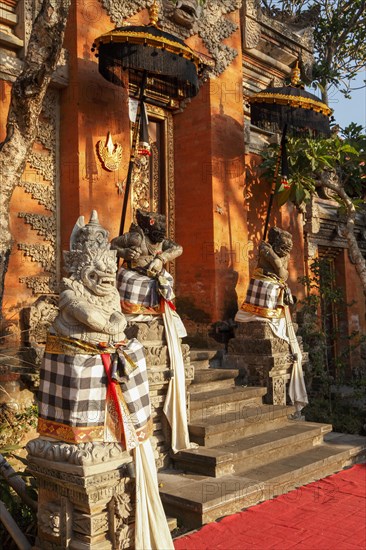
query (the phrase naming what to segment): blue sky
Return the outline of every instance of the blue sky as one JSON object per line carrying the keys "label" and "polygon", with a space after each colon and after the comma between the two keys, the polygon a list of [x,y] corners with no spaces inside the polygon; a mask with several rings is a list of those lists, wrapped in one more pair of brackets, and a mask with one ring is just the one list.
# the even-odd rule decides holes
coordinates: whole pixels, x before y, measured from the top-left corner
{"label": "blue sky", "polygon": [[[366,125],[366,88],[352,92],[352,99],[345,99],[343,95],[331,89],[329,96],[329,105],[334,111],[333,115],[337,124],[342,128],[346,127],[351,122],[355,122],[362,125],[365,129]],[[353,84],[354,87],[361,87],[366,77],[366,69],[359,73]],[[317,96],[319,94],[315,92]]]}

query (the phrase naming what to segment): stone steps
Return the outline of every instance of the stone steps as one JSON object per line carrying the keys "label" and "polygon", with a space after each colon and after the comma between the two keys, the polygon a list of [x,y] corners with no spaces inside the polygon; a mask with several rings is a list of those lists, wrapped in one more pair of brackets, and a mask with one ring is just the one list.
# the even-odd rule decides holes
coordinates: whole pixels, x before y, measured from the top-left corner
{"label": "stone steps", "polygon": [[191,347],[190,352],[190,356],[191,362],[200,361],[208,361],[214,358],[218,354],[218,350],[204,349],[192,349]]}
{"label": "stone steps", "polygon": [[275,460],[315,447],[323,442],[323,436],[332,430],[332,426],[328,424],[322,424],[288,421],[288,423],[279,429],[250,436],[210,448],[204,447],[179,452],[174,458],[174,464],[177,469],[208,476],[218,477],[257,466],[263,465]]}
{"label": "stone steps", "polygon": [[262,405],[262,399],[266,392],[266,388],[246,387],[232,386],[227,388],[219,388],[214,390],[202,391],[195,393],[191,393],[190,398],[191,423],[196,422],[201,422],[209,416],[216,414],[225,415],[230,412],[234,412],[239,409],[249,405],[256,406]]}
{"label": "stone steps", "polygon": [[253,406],[251,403],[247,405],[239,402],[236,407],[232,411],[210,415],[203,419],[198,423],[191,423],[189,426],[190,440],[203,446],[211,447],[257,433],[262,433],[272,429],[276,429],[287,423],[287,416],[295,412],[295,408],[291,406],[273,405],[259,405]]}
{"label": "stone steps", "polygon": [[204,383],[197,383],[193,382],[189,387],[188,390],[190,394],[200,394],[206,391],[214,391],[222,389],[235,388],[235,382],[233,378],[228,378],[226,379],[208,381]]}
{"label": "stone steps", "polygon": [[193,383],[194,385],[202,383],[204,384],[211,381],[215,381],[229,379],[234,380],[238,375],[238,370],[234,369],[233,370],[229,369],[210,368],[206,368],[200,369],[195,368],[194,382]]}
{"label": "stone steps", "polygon": [[[178,518],[178,523],[192,529],[197,528],[206,523],[211,522],[225,515],[232,514],[257,503],[287,492],[297,487],[339,471],[364,457],[366,452],[366,438],[358,436],[346,436],[342,434],[332,435],[325,442],[311,449],[297,453],[289,457],[281,458],[270,463],[233,474],[217,478],[193,474],[180,474],[175,471],[160,472],[159,476],[161,497],[164,505],[170,514]],[[334,494],[336,487],[330,486],[330,493]]]}
{"label": "stone steps", "polygon": [[[228,370],[228,378],[224,376],[222,380],[210,378],[223,370],[211,367],[218,364],[216,353],[205,350],[195,350],[192,355],[198,375],[190,387],[190,440],[200,444],[199,448],[179,452],[173,458],[175,470],[161,471],[159,475],[162,501],[169,514],[178,518],[178,523],[192,529],[260,502],[336,472],[356,462],[366,459],[366,437],[330,433],[331,425],[289,420],[288,416],[296,409],[283,405],[266,405],[262,403],[267,388],[235,386],[233,376],[238,371]],[[265,332],[267,328],[259,324],[258,329]],[[334,493],[334,487],[330,487],[330,493]]]}

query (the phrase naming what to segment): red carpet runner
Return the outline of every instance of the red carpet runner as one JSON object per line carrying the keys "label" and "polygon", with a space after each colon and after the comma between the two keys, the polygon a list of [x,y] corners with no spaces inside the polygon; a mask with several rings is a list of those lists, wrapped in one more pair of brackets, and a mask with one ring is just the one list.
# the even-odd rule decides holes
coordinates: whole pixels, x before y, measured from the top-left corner
{"label": "red carpet runner", "polygon": [[313,550],[366,550],[366,464],[361,464],[295,490],[269,501],[264,502],[244,511],[227,517],[218,522],[206,525],[197,532],[174,541],[175,550],[267,550],[271,549],[282,550],[292,549]]}

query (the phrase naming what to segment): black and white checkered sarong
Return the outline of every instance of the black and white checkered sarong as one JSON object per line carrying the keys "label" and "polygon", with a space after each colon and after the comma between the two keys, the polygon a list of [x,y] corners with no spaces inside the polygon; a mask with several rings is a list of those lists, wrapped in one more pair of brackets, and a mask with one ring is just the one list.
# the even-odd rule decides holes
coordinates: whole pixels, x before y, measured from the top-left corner
{"label": "black and white checkered sarong", "polygon": [[[121,389],[128,408],[130,413],[131,420],[135,429],[140,428],[146,424],[149,419],[151,414],[150,405],[148,377],[143,349],[140,343],[136,340],[132,340],[130,344],[129,349],[125,349],[119,353],[121,360],[126,362],[126,367],[129,358],[137,367],[132,370],[125,368],[125,372],[130,372],[120,382]],[[127,356],[127,361],[125,356]]]}
{"label": "black and white checkered sarong", "polygon": [[[74,427],[103,426],[105,421],[105,412],[108,381],[102,360],[101,355],[90,355],[82,354],[70,355],[45,353],[41,370],[41,377],[38,397],[39,417],[43,419]],[[131,414],[131,421],[136,430],[144,425],[150,417],[150,409],[149,390],[145,359],[142,346],[137,340],[133,338],[123,350],[124,354],[135,366],[126,381],[121,382],[121,389],[128,408]]]}
{"label": "black and white checkered sarong", "polygon": [[[117,287],[119,291],[121,301],[130,303],[147,307],[155,307],[159,305],[160,299],[160,295],[158,291],[158,280],[139,273],[137,271],[121,268],[118,273],[117,280]],[[161,275],[167,281],[164,290],[166,295],[164,297],[168,300],[172,300],[173,288],[173,277],[164,269]]]}
{"label": "black and white checkered sarong", "polygon": [[251,279],[247,292],[245,303],[248,303],[258,307],[274,309],[276,308],[281,287],[280,285],[275,283],[258,279]]}

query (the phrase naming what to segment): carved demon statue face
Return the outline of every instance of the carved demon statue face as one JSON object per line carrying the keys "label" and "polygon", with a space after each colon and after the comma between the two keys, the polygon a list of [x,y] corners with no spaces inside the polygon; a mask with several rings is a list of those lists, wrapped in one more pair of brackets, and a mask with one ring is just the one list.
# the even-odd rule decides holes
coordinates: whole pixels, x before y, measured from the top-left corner
{"label": "carved demon statue face", "polygon": [[165,237],[166,229],[166,220],[165,216],[154,212],[146,212],[138,209],[136,215],[137,222],[139,226],[143,231],[149,238],[151,242],[155,244],[163,241]]}
{"label": "carved demon statue face", "polygon": [[275,253],[280,257],[284,257],[290,253],[292,249],[293,244],[292,237],[290,233],[281,229],[277,227],[274,227],[270,229],[268,236],[268,240],[272,247]]}
{"label": "carved demon statue face", "polygon": [[80,275],[80,277],[85,287],[89,289],[94,294],[98,296],[107,296],[114,293],[115,285],[115,279],[117,267],[116,262],[116,258],[110,255],[110,251],[108,251],[108,256],[106,253],[94,262],[82,268]]}
{"label": "carved demon statue face", "polygon": [[93,210],[89,223],[85,224],[83,216],[79,218],[72,232],[70,240],[70,252],[64,252],[65,267],[71,275],[72,279],[81,281],[86,288],[92,293],[98,296],[106,296],[115,293],[115,275],[117,270],[116,257],[116,251],[111,251],[108,239],[109,233],[99,223],[97,212]]}
{"label": "carved demon statue face", "polygon": [[194,25],[200,17],[201,9],[198,0],[163,0],[164,13],[168,19],[169,19],[174,23],[187,29],[192,29]]}

